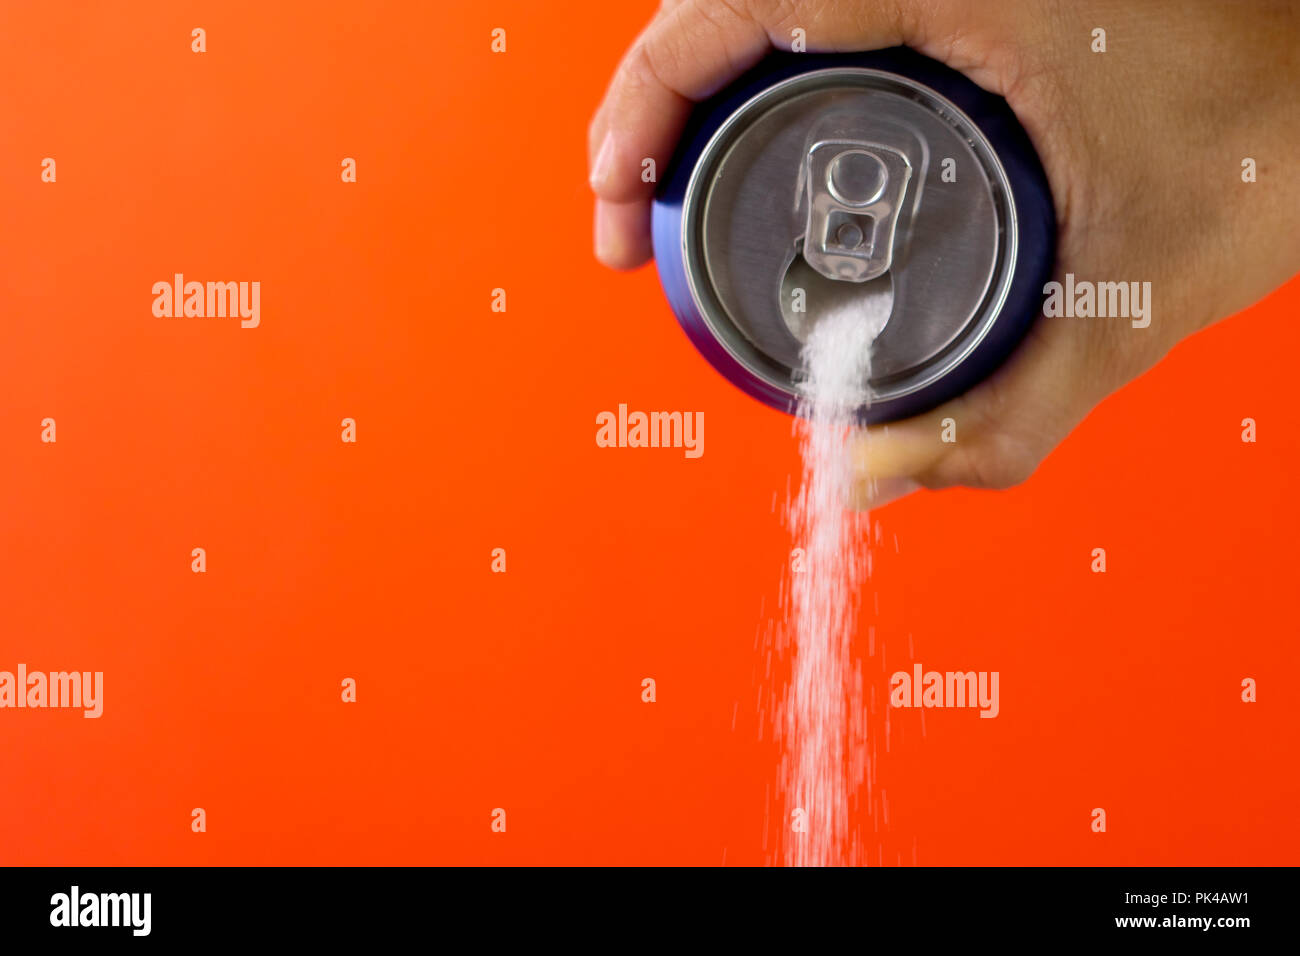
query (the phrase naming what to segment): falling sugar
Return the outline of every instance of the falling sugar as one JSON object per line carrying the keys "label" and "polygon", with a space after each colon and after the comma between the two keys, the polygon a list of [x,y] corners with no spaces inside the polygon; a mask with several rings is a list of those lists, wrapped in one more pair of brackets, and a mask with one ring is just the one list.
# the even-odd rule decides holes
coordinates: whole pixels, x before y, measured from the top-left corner
{"label": "falling sugar", "polygon": [[802,352],[803,370],[796,426],[803,461],[800,491],[789,502],[787,520],[805,556],[802,572],[791,573],[785,600],[785,639],[792,654],[791,676],[777,716],[783,744],[780,783],[785,806],[784,858],[787,865],[850,865],[864,863],[861,841],[853,824],[853,804],[868,763],[861,674],[853,654],[860,591],[869,569],[869,524],[866,514],[847,510],[854,482],[850,441],[859,408],[869,403],[870,347],[888,320],[893,297],[887,293],[840,304],[822,314],[807,336]]}

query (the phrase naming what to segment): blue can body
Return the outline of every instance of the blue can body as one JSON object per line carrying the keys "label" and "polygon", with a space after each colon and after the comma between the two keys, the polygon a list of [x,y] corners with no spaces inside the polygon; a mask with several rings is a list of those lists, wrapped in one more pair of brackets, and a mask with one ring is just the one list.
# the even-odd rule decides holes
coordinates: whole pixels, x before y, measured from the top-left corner
{"label": "blue can body", "polygon": [[694,110],[653,203],[652,236],[660,280],[675,315],[693,344],[717,371],[746,393],[789,414],[795,412],[791,396],[743,367],[712,334],[691,293],[682,241],[684,203],[691,174],[713,135],[738,108],[766,88],[803,72],[842,67],[861,67],[897,74],[930,88],[959,107],[988,140],[1007,174],[1018,223],[1019,237],[1015,269],[1000,315],[976,348],[942,379],[916,392],[865,410],[863,417],[866,422],[897,420],[919,414],[961,394],[989,375],[1010,354],[1041,311],[1044,284],[1049,281],[1055,260],[1056,223],[1050,188],[1034,148],[1005,99],[983,90],[959,73],[912,50],[901,48],[850,54],[797,54],[774,52],[742,78]]}

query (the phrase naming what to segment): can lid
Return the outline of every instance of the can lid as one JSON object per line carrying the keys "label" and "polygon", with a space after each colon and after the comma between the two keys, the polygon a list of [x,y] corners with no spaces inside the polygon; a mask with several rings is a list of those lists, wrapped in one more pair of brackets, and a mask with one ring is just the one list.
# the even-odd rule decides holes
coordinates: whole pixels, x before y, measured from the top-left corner
{"label": "can lid", "polygon": [[875,401],[901,397],[935,383],[971,353],[998,316],[1015,268],[1017,241],[1015,209],[1005,171],[983,133],[961,110],[934,90],[894,73],[844,66],[811,71],[772,86],[743,104],[721,125],[704,148],[685,192],[682,241],[691,292],[714,337],[749,371],[790,394],[795,392],[801,342],[819,315],[840,305],[884,294],[893,298],[890,318],[873,349],[871,388]]}

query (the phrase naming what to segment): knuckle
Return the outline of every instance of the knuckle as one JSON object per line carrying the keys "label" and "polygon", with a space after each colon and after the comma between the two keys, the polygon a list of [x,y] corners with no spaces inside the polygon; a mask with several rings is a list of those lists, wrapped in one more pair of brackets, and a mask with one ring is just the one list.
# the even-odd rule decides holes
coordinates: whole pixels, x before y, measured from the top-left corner
{"label": "knuckle", "polygon": [[1004,433],[1000,433],[993,438],[991,452],[978,458],[984,465],[982,476],[985,488],[1004,489],[1016,486],[1028,480],[1037,469],[1038,458],[1028,450],[1024,443]]}
{"label": "knuckle", "polygon": [[958,485],[981,489],[1002,490],[1021,484],[1035,472],[1042,456],[1037,452],[1041,444],[1019,428],[1016,416],[1002,414],[1006,411],[1004,402],[995,400],[987,402],[963,401],[954,414],[965,428],[965,434],[926,477],[924,483],[933,487]]}
{"label": "knuckle", "polygon": [[926,483],[941,486],[956,485],[980,489],[1003,490],[1019,485],[1028,479],[1036,469],[1037,462],[1033,457],[1025,454],[1019,445],[1007,442],[1005,438],[999,436],[974,444],[957,447],[938,469],[937,480]]}
{"label": "knuckle", "polygon": [[682,53],[678,44],[674,39],[675,34],[656,33],[639,40],[630,52],[624,70],[626,91],[629,96],[636,97],[648,88],[657,86],[671,89],[664,79],[675,71],[675,64],[681,61]]}

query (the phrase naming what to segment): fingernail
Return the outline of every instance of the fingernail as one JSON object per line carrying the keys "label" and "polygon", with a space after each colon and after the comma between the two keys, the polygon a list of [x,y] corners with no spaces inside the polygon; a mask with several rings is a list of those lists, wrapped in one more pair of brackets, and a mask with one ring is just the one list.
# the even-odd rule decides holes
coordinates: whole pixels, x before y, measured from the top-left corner
{"label": "fingernail", "polygon": [[919,490],[922,486],[911,478],[887,477],[866,479],[855,490],[852,505],[859,510],[873,510],[898,500]]}
{"label": "fingernail", "polygon": [[611,204],[598,199],[595,204],[594,245],[596,258],[606,265],[614,265],[617,248],[617,237],[611,221],[612,211]]}
{"label": "fingernail", "polygon": [[605,134],[592,166],[589,179],[590,185],[593,190],[598,191],[604,186],[609,177],[614,157],[614,139],[612,129]]}

